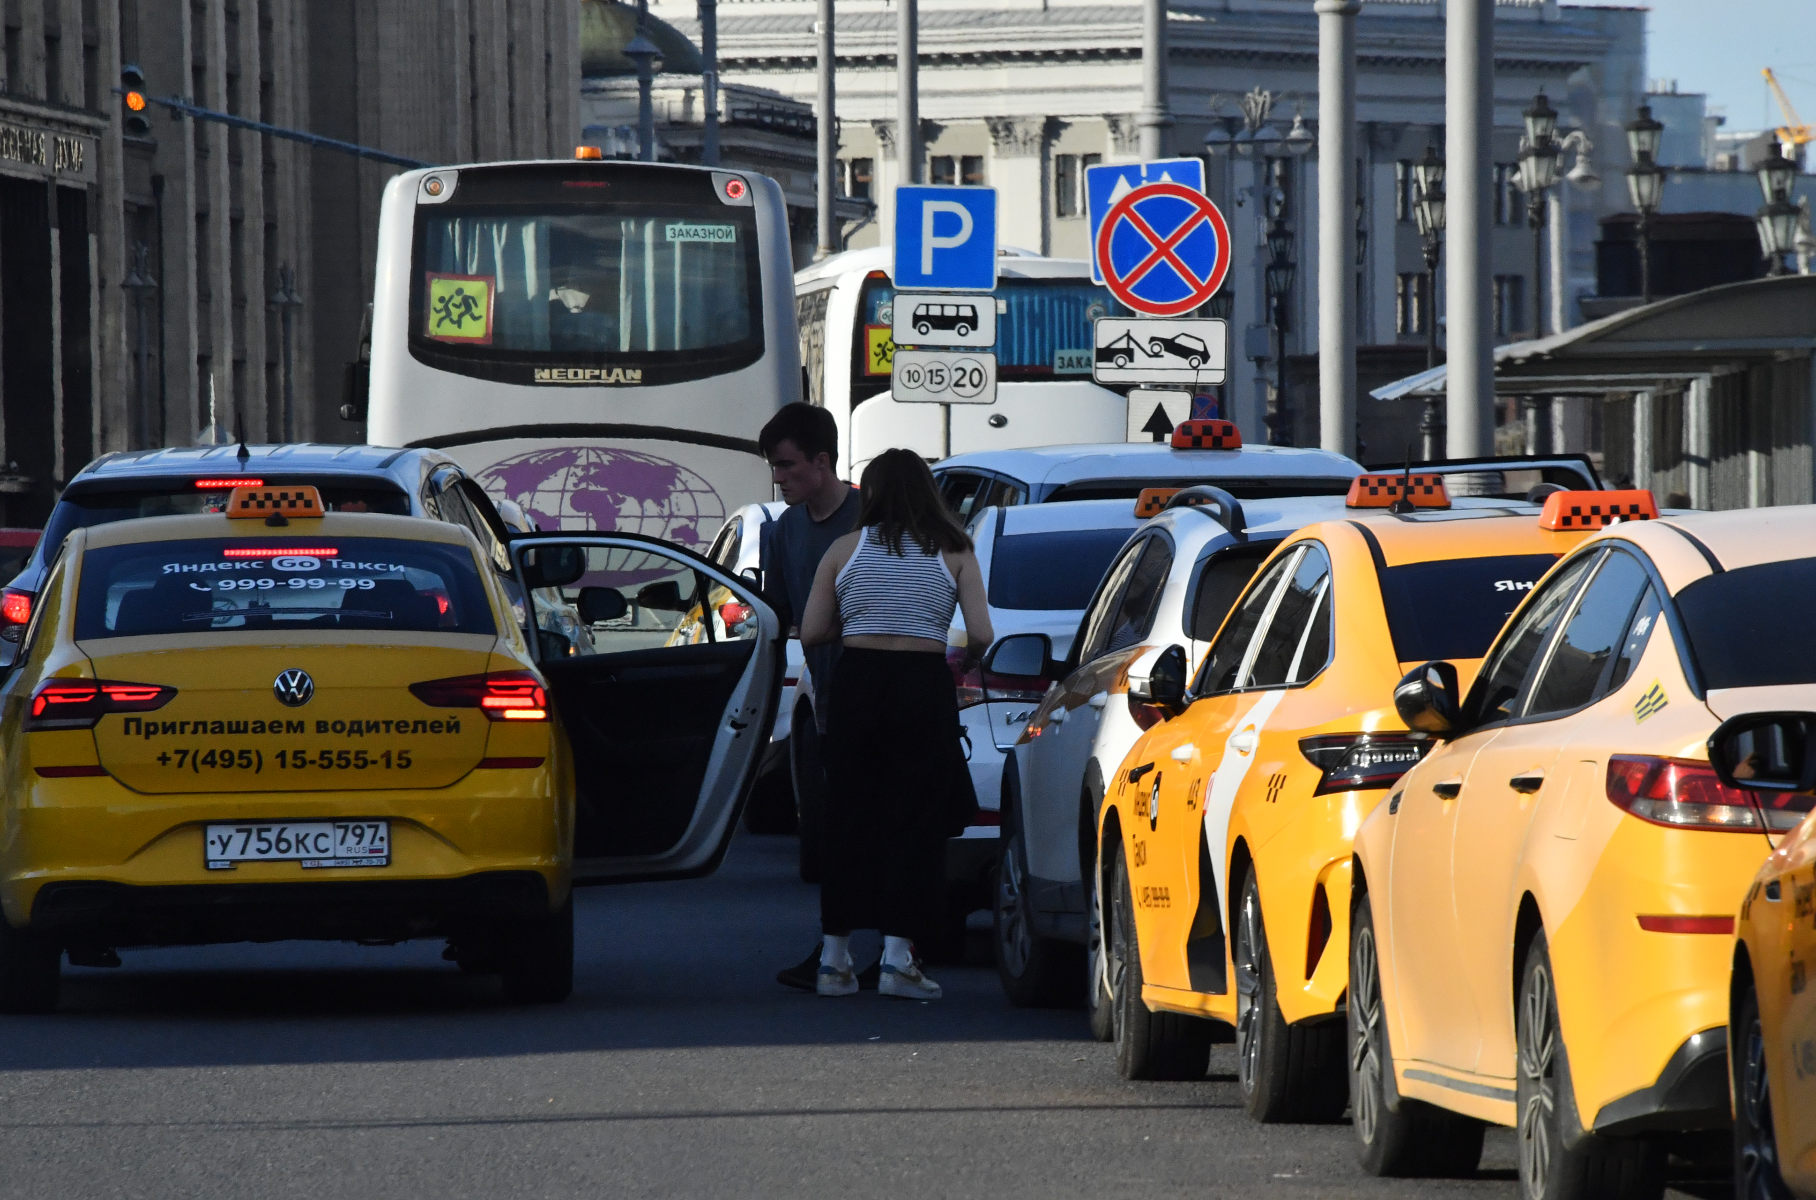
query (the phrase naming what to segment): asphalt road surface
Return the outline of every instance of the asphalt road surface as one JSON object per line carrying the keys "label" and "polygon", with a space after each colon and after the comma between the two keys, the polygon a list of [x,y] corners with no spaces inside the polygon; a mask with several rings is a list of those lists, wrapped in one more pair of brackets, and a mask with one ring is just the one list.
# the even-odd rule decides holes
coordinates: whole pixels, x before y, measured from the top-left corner
{"label": "asphalt road surface", "polygon": [[[1496,1130],[1475,1180],[1438,1182],[1371,1181],[1356,1172],[1347,1125],[1260,1128],[1241,1114],[1230,1047],[1218,1047],[1206,1082],[1132,1085],[1117,1078],[1111,1048],[1089,1041],[1080,1012],[1018,1012],[1004,1001],[977,935],[971,965],[935,969],[947,996],[933,1004],[885,1000],[872,993],[831,1001],[777,987],[773,971],[803,955],[816,936],[817,893],[794,877],[792,839],[740,836],[723,870],[707,880],[580,892],[576,995],[558,1008],[515,1008],[502,1003],[495,980],[462,977],[430,942],[389,948],[292,944],[125,953],[122,969],[66,970],[63,1009],[54,1017],[0,1018],[0,1197],[750,1197],[1301,1197],[1305,1196],[1516,1197],[1513,1138]],[[1677,1195],[1727,1196],[1725,1187],[1693,1184]]]}

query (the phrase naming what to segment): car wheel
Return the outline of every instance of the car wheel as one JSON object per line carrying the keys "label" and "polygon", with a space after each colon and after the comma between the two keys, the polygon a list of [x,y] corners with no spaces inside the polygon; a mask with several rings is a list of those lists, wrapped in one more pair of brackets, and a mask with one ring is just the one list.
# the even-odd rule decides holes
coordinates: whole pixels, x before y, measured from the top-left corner
{"label": "car wheel", "polygon": [[516,1003],[559,1003],[572,993],[574,948],[573,899],[571,893],[560,910],[548,916],[528,919],[518,923],[511,933],[505,949],[501,966],[503,989],[507,998]]}
{"label": "car wheel", "polygon": [[57,944],[32,931],[15,929],[0,915],[0,1012],[11,1014],[33,1014],[53,1011],[59,1002],[61,949]]}
{"label": "car wheel", "polygon": [[1390,1105],[1388,1084],[1393,1066],[1381,992],[1379,964],[1370,900],[1365,892],[1352,912],[1349,970],[1350,996],[1347,1014],[1352,1127],[1357,1140],[1360,1164],[1370,1175],[1386,1177],[1462,1177],[1473,1173],[1481,1161],[1485,1123],[1416,1100],[1400,1098],[1396,1108]]}
{"label": "car wheel", "polygon": [[1163,354],[1165,348],[1162,342],[1158,340],[1154,340],[1149,343],[1149,351],[1152,356],[1159,357]]}
{"label": "car wheel", "polygon": [[1792,1194],[1782,1176],[1778,1158],[1764,1042],[1756,988],[1749,981],[1731,1027],[1731,1051],[1729,1057],[1735,1106],[1733,1166],[1735,1200],[1790,1200]]}
{"label": "car wheel", "polygon": [[1090,1031],[1096,1042],[1113,1042],[1115,1035],[1115,1003],[1111,983],[1110,955],[1104,934],[1106,922],[1100,870],[1092,863],[1088,873],[1090,884],[1089,906],[1087,911],[1088,931],[1087,935],[1086,1004]]}
{"label": "car wheel", "polygon": [[993,891],[993,946],[998,975],[1005,994],[1014,1006],[1026,1008],[1075,1007],[1080,996],[1079,979],[1085,961],[1081,946],[1038,935],[1033,929],[1031,904],[1026,888],[1028,876],[1025,847],[1018,820],[1012,815],[1013,826],[1006,829]]}
{"label": "car wheel", "polygon": [[1332,1121],[1338,1118],[1348,1103],[1348,1083],[1344,1050],[1345,1025],[1335,1019],[1289,1026],[1278,1007],[1275,975],[1267,944],[1256,873],[1251,869],[1245,876],[1236,923],[1233,954],[1237,989],[1236,1037],[1239,1081],[1244,1105],[1251,1117],[1263,1123]]}
{"label": "car wheel", "polygon": [[1112,920],[1112,988],[1116,1001],[1115,1040],[1119,1073],[1129,1080],[1193,1080],[1205,1077],[1214,1027],[1209,1020],[1170,1012],[1151,1012],[1141,998],[1142,978],[1137,931],[1134,923],[1132,893],[1125,859],[1119,844],[1115,851],[1114,867],[1116,879]]}
{"label": "car wheel", "polygon": [[1567,1053],[1558,1019],[1555,986],[1545,936],[1540,932],[1529,949],[1521,977],[1516,1014],[1517,1066],[1516,1094],[1519,1173],[1522,1196],[1529,1200],[1650,1200],[1663,1195],[1663,1155],[1651,1145],[1638,1139],[1618,1140],[1583,1133],[1574,1148],[1566,1146],[1566,1136],[1581,1130],[1569,1074]]}
{"label": "car wheel", "polygon": [[1129,357],[1125,354],[1117,354],[1114,359],[1114,365],[1120,369],[1126,369],[1130,363]]}
{"label": "car wheel", "polygon": [[744,825],[749,833],[762,835],[782,835],[794,833],[796,829],[796,812],[790,771],[785,766],[770,771],[756,780],[744,812]]}
{"label": "car wheel", "polygon": [[923,336],[927,336],[930,332],[930,325],[924,322],[916,326],[917,332]]}
{"label": "car wheel", "polygon": [[960,337],[967,337],[971,332],[971,327],[962,323],[955,326],[955,333]]}
{"label": "car wheel", "polygon": [[796,822],[799,839],[799,876],[805,883],[815,884],[821,882],[824,870],[825,808],[826,782],[818,729],[811,706],[804,703],[796,707],[790,730],[790,772],[796,809]]}

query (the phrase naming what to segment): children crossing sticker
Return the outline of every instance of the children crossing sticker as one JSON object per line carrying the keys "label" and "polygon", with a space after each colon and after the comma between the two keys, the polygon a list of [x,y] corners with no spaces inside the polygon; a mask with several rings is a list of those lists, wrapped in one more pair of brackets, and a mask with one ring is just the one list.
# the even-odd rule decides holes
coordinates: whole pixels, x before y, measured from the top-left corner
{"label": "children crossing sticker", "polygon": [[490,344],[492,340],[495,280],[494,276],[445,274],[427,273],[427,337],[444,342],[474,344]]}

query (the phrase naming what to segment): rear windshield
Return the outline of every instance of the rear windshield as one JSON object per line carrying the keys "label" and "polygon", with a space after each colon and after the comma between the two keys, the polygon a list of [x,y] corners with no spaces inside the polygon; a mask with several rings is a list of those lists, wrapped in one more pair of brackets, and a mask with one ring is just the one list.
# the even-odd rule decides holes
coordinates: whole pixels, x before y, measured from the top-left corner
{"label": "rear windshield", "polygon": [[1676,594],[1675,601],[1697,663],[1709,688],[1750,687],[1816,683],[1816,631],[1806,622],[1787,618],[1799,599],[1811,595],[1816,586],[1816,559],[1805,558],[1742,567],[1695,581]]}
{"label": "rear windshield", "polygon": [[997,538],[992,552],[987,602],[995,608],[1027,610],[1081,610],[1086,607],[1113,557],[1132,535],[1133,529],[1098,529],[1012,535]]}
{"label": "rear windshield", "polygon": [[1380,573],[1383,598],[1398,662],[1422,662],[1434,659],[1472,659],[1482,657],[1511,613],[1557,559],[1553,554],[1536,554],[1447,560],[1388,567]]}
{"label": "rear windshield", "polygon": [[254,537],[151,542],[96,548],[83,557],[75,625],[77,639],[220,631],[359,630],[495,634],[496,626],[471,551],[461,546],[390,538]]}
{"label": "rear windshield", "polygon": [[1346,496],[1350,486],[1350,479],[1337,477],[1266,478],[1258,477],[1228,479],[1194,476],[1192,477],[1088,480],[1063,485],[1045,497],[1044,502],[1114,499],[1134,500],[1146,489],[1161,487],[1181,488],[1205,484],[1221,488],[1240,500],[1285,498],[1307,496]]}
{"label": "rear windshield", "polygon": [[[199,489],[194,479],[148,481],[130,490],[65,494],[53,510],[45,530],[43,561],[49,561],[73,529],[144,517],[225,512],[231,489]],[[308,479],[281,481],[267,477],[263,482],[274,485],[284,481],[316,485],[328,511],[410,515],[409,497],[393,485],[377,481],[327,486]]]}

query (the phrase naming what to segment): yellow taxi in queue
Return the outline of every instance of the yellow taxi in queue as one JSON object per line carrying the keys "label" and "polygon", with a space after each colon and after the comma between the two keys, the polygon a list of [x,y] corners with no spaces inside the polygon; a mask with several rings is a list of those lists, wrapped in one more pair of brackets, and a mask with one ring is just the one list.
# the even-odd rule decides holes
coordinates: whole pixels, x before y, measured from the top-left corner
{"label": "yellow taxi in queue", "polygon": [[1342,1007],[1347,983],[1349,841],[1360,822],[1427,746],[1397,718],[1387,694],[1408,664],[1444,657],[1468,673],[1521,597],[1582,535],[1545,526],[1535,505],[1496,502],[1452,509],[1438,478],[1413,476],[1412,504],[1401,503],[1402,477],[1363,476],[1351,489],[1352,518],[1309,524],[1277,547],[1231,610],[1183,700],[1184,658],[1179,648],[1151,651],[1130,667],[1131,695],[1145,695],[1178,713],[1137,740],[1107,788],[1100,816],[1101,895],[1109,897],[1108,954],[1120,1065],[1129,1078],[1202,1075],[1211,1029],[1204,1016],[1235,1027],[1242,1094],[1250,1114],[1263,1121],[1334,1119],[1347,1103]]}
{"label": "yellow taxi in queue", "polygon": [[[322,514],[312,488],[235,490],[230,513],[122,521],[73,532],[50,571],[14,667],[0,686],[0,1010],[33,1012],[55,1007],[61,955],[83,965],[113,965],[120,947],[296,938],[379,941],[445,936],[462,968],[499,973],[510,998],[554,1002],[572,989],[573,883],[700,873],[717,865],[779,687],[775,620],[761,601],[689,551],[630,534],[534,534],[512,544],[515,570],[498,569],[468,531],[448,523],[370,514]],[[726,589],[751,612],[738,639],[707,632],[708,646],[666,646],[694,596]],[[585,646],[545,630],[528,642],[522,583],[573,606],[593,630]]]}
{"label": "yellow taxi in queue", "polygon": [[[1787,799],[1761,805],[1722,783],[1710,764],[1707,739],[1724,718],[1816,698],[1816,642],[1796,605],[1816,576],[1816,509],[1785,507],[1624,522],[1599,531],[1555,567],[1512,616],[1464,697],[1440,670],[1416,669],[1394,691],[1401,718],[1439,741],[1362,825],[1355,842],[1350,952],[1355,1122],[1364,1167],[1377,1175],[1472,1170],[1482,1122],[1516,1126],[1523,1194],[1534,1198],[1658,1196],[1666,1157],[1724,1156],[1731,1123],[1726,1054],[1735,909],[1771,847],[1802,815]],[[1787,965],[1761,960],[1761,977]]]}

